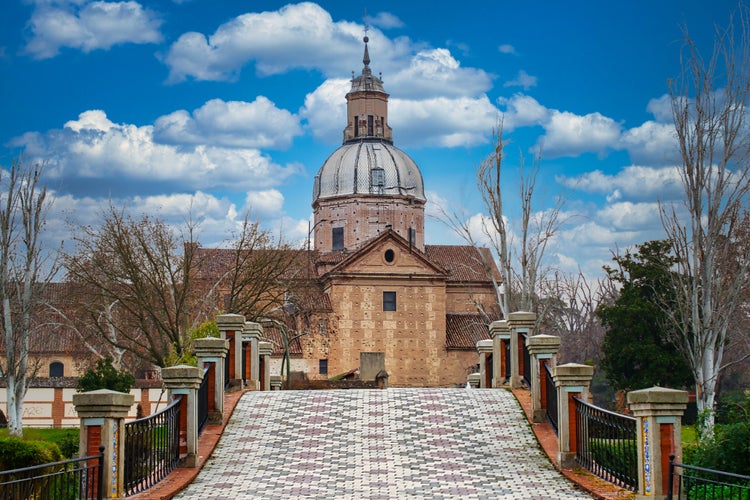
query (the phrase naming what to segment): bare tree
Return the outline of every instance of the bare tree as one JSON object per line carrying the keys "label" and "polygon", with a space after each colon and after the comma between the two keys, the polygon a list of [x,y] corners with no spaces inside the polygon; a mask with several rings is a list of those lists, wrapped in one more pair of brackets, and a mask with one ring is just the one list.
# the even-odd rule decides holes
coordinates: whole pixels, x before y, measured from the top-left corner
{"label": "bare tree", "polygon": [[[502,121],[492,132],[493,152],[482,161],[477,171],[477,188],[481,195],[488,215],[482,219],[482,229],[499,260],[501,279],[498,283],[492,270],[495,266],[490,262],[483,262],[488,275],[492,279],[502,314],[506,318],[512,307],[535,312],[538,304],[538,288],[543,274],[542,263],[548,245],[565,221],[562,212],[565,198],[557,196],[554,207],[536,212],[533,204],[537,178],[541,162],[541,148],[537,151],[530,169],[526,169],[524,154],[520,154],[519,188],[521,211],[519,231],[520,241],[516,249],[519,267],[514,270],[512,253],[514,247],[510,222],[506,215],[504,194],[507,190],[502,177],[505,143],[503,139]],[[439,218],[472,246],[479,247],[469,220],[462,214],[450,213],[441,207]],[[487,254],[480,252],[484,259]]]}
{"label": "bare tree", "polygon": [[41,239],[47,213],[51,205],[45,186],[41,184],[43,165],[28,166],[19,160],[14,160],[8,173],[0,169],[0,184],[2,188],[0,214],[0,309],[2,313],[2,329],[4,337],[5,363],[0,368],[6,383],[9,434],[21,437],[23,430],[23,404],[28,385],[29,369],[29,350],[32,331],[32,315],[40,303],[45,288],[57,270],[57,259],[54,255],[51,262],[47,262]]}
{"label": "bare tree", "polygon": [[675,274],[678,305],[667,310],[678,331],[677,343],[688,359],[695,379],[698,409],[705,414],[707,435],[711,436],[714,420],[713,415],[718,377],[725,365],[724,358],[732,318],[739,309],[743,291],[750,279],[750,254],[746,245],[737,245],[737,233],[747,221],[746,207],[750,190],[748,111],[747,106],[750,95],[750,29],[747,7],[741,6],[737,16],[732,18],[726,29],[717,28],[713,50],[709,58],[705,60],[686,28],[681,77],[670,83],[671,104],[681,159],[678,168],[684,190],[684,214],[674,206],[662,206],[662,223],[672,242],[678,262]]}
{"label": "bare tree", "polygon": [[193,285],[193,278],[199,266],[193,224],[189,221],[180,231],[176,231],[161,220],[146,216],[135,219],[110,206],[100,227],[81,227],[75,238],[77,245],[75,254],[66,256],[65,263],[69,278],[79,287],[88,321],[99,334],[100,339],[158,366],[164,366],[172,360],[179,360],[190,354],[191,346],[189,331],[204,320],[205,298]]}

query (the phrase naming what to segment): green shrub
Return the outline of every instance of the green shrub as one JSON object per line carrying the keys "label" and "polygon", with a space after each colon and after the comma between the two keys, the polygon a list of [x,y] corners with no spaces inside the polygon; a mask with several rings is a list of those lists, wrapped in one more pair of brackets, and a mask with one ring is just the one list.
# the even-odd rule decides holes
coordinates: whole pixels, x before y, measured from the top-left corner
{"label": "green shrub", "polygon": [[731,473],[750,476],[750,421],[727,425],[716,425],[714,439],[704,440],[699,445],[684,447],[683,452],[683,459],[686,464]]}
{"label": "green shrub", "polygon": [[77,392],[84,392],[102,389],[107,389],[124,393],[128,393],[135,382],[135,378],[131,373],[124,371],[118,371],[112,364],[112,360],[109,356],[97,361],[96,369],[90,369],[85,372],[83,376],[78,379]]}
{"label": "green shrub", "polygon": [[14,437],[0,438],[0,470],[8,470],[35,466],[62,460],[63,456],[58,446],[54,443],[44,441],[26,440]]}

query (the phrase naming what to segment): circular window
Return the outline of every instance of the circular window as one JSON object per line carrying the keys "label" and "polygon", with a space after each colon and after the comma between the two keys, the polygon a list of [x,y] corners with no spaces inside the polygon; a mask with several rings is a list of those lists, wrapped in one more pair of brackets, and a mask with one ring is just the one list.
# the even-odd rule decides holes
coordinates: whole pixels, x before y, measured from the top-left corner
{"label": "circular window", "polygon": [[389,249],[385,251],[384,256],[386,262],[389,263],[393,263],[393,262],[395,258],[395,252],[391,249]]}

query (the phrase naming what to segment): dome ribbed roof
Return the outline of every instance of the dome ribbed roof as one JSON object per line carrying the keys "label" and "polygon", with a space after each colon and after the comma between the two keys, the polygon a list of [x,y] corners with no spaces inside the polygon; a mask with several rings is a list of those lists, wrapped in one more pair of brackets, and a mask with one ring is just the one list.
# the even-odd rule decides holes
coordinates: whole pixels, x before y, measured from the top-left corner
{"label": "dome ribbed roof", "polygon": [[349,195],[400,195],[413,196],[416,200],[426,201],[421,173],[414,161],[404,152],[388,142],[361,140],[344,144],[331,154],[321,168],[315,178],[313,197],[314,202],[320,199]]}

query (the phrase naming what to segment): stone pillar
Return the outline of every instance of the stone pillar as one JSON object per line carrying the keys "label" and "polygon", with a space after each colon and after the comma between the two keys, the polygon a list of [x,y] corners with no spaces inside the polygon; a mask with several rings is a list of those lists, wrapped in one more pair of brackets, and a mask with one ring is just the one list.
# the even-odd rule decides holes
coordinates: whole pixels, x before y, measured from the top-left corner
{"label": "stone pillar", "polygon": [[202,372],[199,368],[185,365],[179,365],[161,369],[161,375],[165,386],[168,390],[170,400],[177,396],[181,396],[180,407],[180,452],[181,456],[180,467],[192,468],[196,466],[198,461],[197,449],[198,437],[198,414],[197,395],[202,379]]}
{"label": "stone pillar", "polygon": [[270,391],[271,387],[270,372],[270,358],[273,352],[273,344],[270,342],[259,342],[258,347],[260,366],[261,371],[259,380],[260,384],[260,390],[265,391]]}
{"label": "stone pillar", "polygon": [[72,395],[73,403],[81,421],[80,427],[79,448],[81,456],[98,454],[100,444],[105,447],[104,452],[103,485],[99,485],[104,498],[124,498],[124,421],[134,401],[134,395],[104,389]]}
{"label": "stone pillar", "polygon": [[556,366],[553,375],[557,392],[558,408],[558,462],[560,467],[566,469],[576,467],[576,428],[575,405],[572,399],[575,396],[584,401],[588,402],[588,396],[590,384],[593,374],[593,366],[571,363],[563,365]]}
{"label": "stone pillar", "polygon": [[510,341],[510,329],[506,320],[501,320],[492,322],[489,327],[490,335],[493,341],[493,376],[492,387],[501,387],[507,383],[505,375],[506,371],[506,364],[510,361],[505,358],[505,343]]}
{"label": "stone pillar", "polygon": [[262,335],[263,329],[259,323],[251,322],[246,322],[243,328],[242,335],[243,342],[248,342],[250,347],[247,352],[247,361],[249,373],[245,380],[246,386],[253,390],[260,390],[259,353],[259,340]]}
{"label": "stone pillar", "polygon": [[468,375],[467,383],[469,388],[471,388],[475,389],[480,387],[480,374],[478,373],[473,373]]}
{"label": "stone pillar", "polygon": [[198,361],[198,368],[202,371],[206,364],[212,364],[212,377],[209,382],[209,412],[208,416],[210,424],[220,424],[223,420],[224,380],[224,364],[226,361],[226,355],[229,349],[229,342],[223,339],[207,337],[195,340],[193,345]]}
{"label": "stone pillar", "polygon": [[221,334],[221,339],[229,340],[229,352],[226,360],[229,364],[229,381],[233,389],[242,388],[241,358],[242,354],[242,333],[245,322],[245,316],[236,314],[217,315],[216,322]]}
{"label": "stone pillar", "polygon": [[279,375],[271,375],[270,378],[270,386],[272,391],[276,391],[281,390],[282,382],[282,377]]}
{"label": "stone pillar", "polygon": [[557,355],[560,345],[560,337],[542,334],[532,336],[528,338],[528,349],[530,353],[531,363],[531,390],[532,412],[532,421],[537,423],[546,421],[547,396],[546,393],[545,375],[543,363],[549,362],[551,368],[555,367],[557,363]]}
{"label": "stone pillar", "polygon": [[636,498],[646,498],[665,499],[669,481],[669,455],[674,453],[676,462],[682,463],[681,430],[681,419],[688,402],[688,395],[686,391],[655,387],[633,391],[627,394],[628,405],[637,422],[638,465],[639,471],[639,490]]}
{"label": "stone pillar", "polygon": [[489,355],[493,355],[493,363],[494,365],[493,344],[493,340],[482,340],[477,342],[476,346],[479,353],[480,388],[489,388],[493,386],[494,374],[493,372],[491,377],[489,377],[492,367],[488,367],[487,359]]}
{"label": "stone pillar", "polygon": [[510,334],[511,378],[510,382],[511,388],[519,388],[523,386],[521,365],[523,357],[520,351],[519,335],[525,333],[527,338],[532,336],[536,320],[536,313],[519,311],[509,314],[508,325],[510,329]]}

